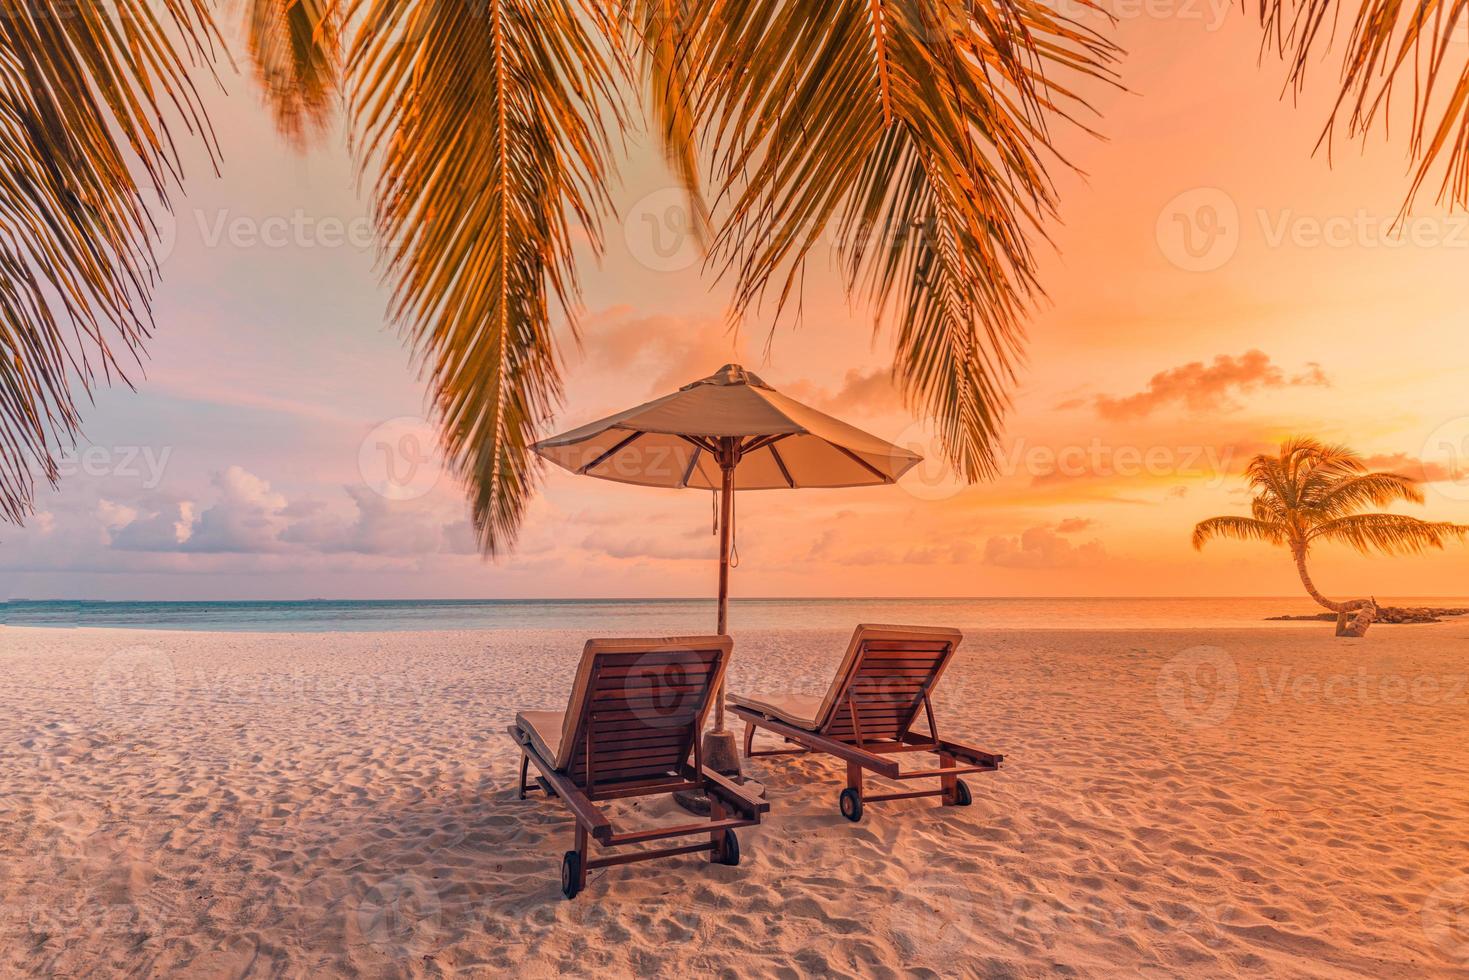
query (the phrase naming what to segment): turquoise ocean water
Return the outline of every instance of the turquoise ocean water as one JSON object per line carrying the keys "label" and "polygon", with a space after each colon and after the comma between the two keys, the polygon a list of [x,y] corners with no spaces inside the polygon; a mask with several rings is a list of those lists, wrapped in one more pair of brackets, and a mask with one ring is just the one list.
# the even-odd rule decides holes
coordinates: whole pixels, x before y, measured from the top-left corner
{"label": "turquoise ocean water", "polygon": [[[469,629],[570,629],[590,634],[659,635],[713,631],[715,602],[695,599],[508,600],[335,600],[179,602],[11,601],[0,604],[0,627],[112,627],[183,630],[291,632]],[[731,629],[846,629],[859,622],[912,623],[947,625],[963,628],[1147,628],[1260,626],[1271,615],[1315,613],[1317,609],[1304,597],[1152,598],[784,599],[735,599],[731,607]],[[1469,598],[1382,598],[1382,602],[1410,605],[1469,606]]]}

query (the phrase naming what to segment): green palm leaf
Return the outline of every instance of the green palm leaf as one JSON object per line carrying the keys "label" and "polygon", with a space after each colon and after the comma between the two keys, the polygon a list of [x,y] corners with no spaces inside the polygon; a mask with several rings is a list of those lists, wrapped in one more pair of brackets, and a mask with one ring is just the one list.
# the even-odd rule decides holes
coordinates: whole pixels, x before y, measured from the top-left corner
{"label": "green palm leaf", "polygon": [[777,313],[795,298],[808,254],[831,232],[851,289],[867,291],[877,311],[899,316],[895,375],[913,406],[935,417],[950,461],[969,480],[990,473],[1007,390],[1021,348],[1023,308],[1037,290],[1031,240],[1056,204],[1046,169],[1050,123],[1083,105],[1059,81],[1060,76],[1107,78],[1115,50],[1103,39],[1036,2],[1013,0],[985,7],[948,0],[799,0],[752,3],[723,0],[711,4],[690,32],[695,85],[715,165],[718,199],[727,204],[714,244],[715,255],[736,277],[736,309],[749,311],[773,285]]}
{"label": "green palm leaf", "polygon": [[1249,541],[1261,541],[1272,544],[1283,544],[1287,536],[1286,527],[1279,523],[1242,517],[1222,516],[1199,522],[1193,531],[1192,542],[1194,548],[1201,549],[1209,541],[1216,538],[1230,538]]}
{"label": "green palm leaf", "polygon": [[705,245],[711,233],[709,212],[704,199],[700,167],[697,98],[693,88],[696,72],[693,42],[698,29],[702,6],[685,0],[624,0],[620,14],[625,30],[633,36],[639,55],[650,110],[668,163],[688,191],[692,221],[691,229]]}
{"label": "green palm leaf", "polygon": [[349,17],[361,21],[349,58],[350,83],[367,158],[377,161],[376,214],[395,288],[393,310],[427,368],[448,458],[469,487],[481,546],[492,553],[512,543],[538,472],[530,447],[561,396],[559,365],[551,324],[552,304],[569,316],[576,299],[572,220],[599,242],[599,216],[607,204],[607,139],[601,121],[611,102],[616,66],[587,25],[600,23],[609,37],[614,31],[593,8],[568,0],[490,0],[486,5],[447,0],[357,0]]}
{"label": "green palm leaf", "polygon": [[1310,503],[1313,512],[1327,518],[1349,515],[1369,506],[1385,507],[1398,502],[1422,504],[1426,498],[1414,478],[1396,473],[1375,472],[1346,477],[1323,489]]}
{"label": "green palm leaf", "polygon": [[1441,549],[1447,540],[1462,540],[1469,531],[1469,527],[1444,522],[1428,522],[1405,515],[1375,513],[1352,515],[1325,522],[1311,529],[1307,541],[1321,541],[1345,544],[1364,554],[1375,551],[1387,554],[1417,554],[1432,548]]}
{"label": "green palm leaf", "polygon": [[247,0],[247,34],[249,51],[257,77],[281,133],[294,144],[302,145],[325,129],[338,98],[342,52],[341,0]]}
{"label": "green palm leaf", "polygon": [[1411,554],[1442,547],[1448,540],[1463,540],[1469,533],[1469,527],[1445,522],[1427,522],[1407,516],[1383,513],[1355,513],[1368,506],[1385,506],[1398,502],[1422,503],[1425,499],[1414,478],[1391,472],[1370,472],[1359,455],[1346,447],[1304,438],[1287,439],[1276,454],[1258,454],[1247,464],[1246,474],[1254,494],[1251,503],[1252,517],[1215,517],[1196,524],[1191,540],[1196,549],[1219,536],[1289,546],[1306,592],[1324,606],[1338,612],[1356,605],[1333,602],[1319,593],[1307,569],[1307,554],[1315,542],[1343,543],[1363,553]]}
{"label": "green palm leaf", "polygon": [[36,478],[56,480],[57,454],[74,440],[81,422],[76,396],[88,397],[95,383],[126,379],[123,361],[136,360],[151,326],[150,295],[158,274],[153,249],[158,233],[150,207],[163,206],[181,171],[166,121],[170,116],[214,146],[188,73],[189,61],[204,62],[218,39],[203,0],[137,0],[51,5],[0,0],[0,518],[19,523],[31,511]]}
{"label": "green palm leaf", "polygon": [[[1462,33],[1469,30],[1469,0],[1364,0],[1350,21],[1336,105],[1320,139],[1329,145],[1338,127],[1344,128],[1349,138],[1365,137],[1376,125],[1387,127],[1395,93],[1405,92],[1410,104],[1409,153],[1416,166],[1404,207],[1404,214],[1440,163],[1443,171],[1438,187],[1437,199],[1469,207],[1469,56],[1462,43]],[[1260,13],[1268,40],[1288,62],[1291,83],[1299,89],[1315,56],[1336,45],[1338,20],[1343,12],[1333,0],[1261,0]]]}

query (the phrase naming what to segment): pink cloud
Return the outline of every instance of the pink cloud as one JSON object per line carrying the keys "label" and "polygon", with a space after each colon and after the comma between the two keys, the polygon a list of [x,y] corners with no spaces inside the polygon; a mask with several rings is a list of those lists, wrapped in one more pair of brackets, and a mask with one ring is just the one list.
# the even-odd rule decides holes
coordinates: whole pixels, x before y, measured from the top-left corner
{"label": "pink cloud", "polygon": [[996,536],[989,538],[984,548],[984,559],[987,564],[1011,568],[1047,569],[1076,567],[1098,564],[1107,557],[1101,541],[1093,540],[1077,545],[1060,536],[1056,529],[1045,525],[1029,528],[1016,537]]}
{"label": "pink cloud", "polygon": [[1426,482],[1442,482],[1456,479],[1455,475],[1445,464],[1422,460],[1400,452],[1392,454],[1381,454],[1365,457],[1364,462],[1370,470],[1394,472]]}
{"label": "pink cloud", "polygon": [[1239,356],[1217,355],[1209,366],[1200,360],[1154,374],[1144,391],[1124,396],[1099,395],[1092,402],[1099,417],[1113,421],[1127,421],[1145,417],[1166,406],[1181,403],[1194,413],[1237,409],[1240,405],[1233,396],[1263,389],[1307,386],[1324,387],[1331,383],[1318,363],[1308,363],[1303,371],[1289,377],[1260,350],[1252,349]]}

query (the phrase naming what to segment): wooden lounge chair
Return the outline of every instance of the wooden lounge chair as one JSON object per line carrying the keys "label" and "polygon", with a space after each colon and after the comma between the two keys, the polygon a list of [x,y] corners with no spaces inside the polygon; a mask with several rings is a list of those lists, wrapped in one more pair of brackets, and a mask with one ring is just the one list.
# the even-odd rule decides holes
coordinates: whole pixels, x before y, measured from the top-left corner
{"label": "wooden lounge chair", "polygon": [[[585,886],[589,869],[697,852],[709,851],[711,861],[734,866],[740,862],[735,828],[757,825],[769,804],[702,765],[699,733],[730,654],[731,640],[723,635],[658,639],[596,639],[587,641],[566,711],[521,711],[508,731],[522,751],[519,788],[521,800],[532,787],[561,798],[575,819],[574,849],[565,853],[562,869],[562,892],[571,899]],[[683,790],[704,790],[710,802],[710,817],[694,823],[618,831],[597,805],[601,801],[674,793]],[[601,849],[694,835],[708,835],[704,842],[588,859],[588,838],[595,840]],[[528,787],[528,767],[533,762],[541,775]]]}
{"label": "wooden lounge chair", "polygon": [[[815,752],[832,755],[847,762],[847,786],[839,796],[840,812],[851,821],[861,820],[865,803],[940,795],[944,806],[968,806],[973,798],[961,775],[998,770],[1003,757],[939,738],[929,697],[962,640],[962,633],[949,629],[859,624],[826,695],[822,698],[798,695],[745,696],[730,694],[731,711],[746,722],[744,745],[746,758]],[[890,780],[902,781],[938,778],[938,789],[867,795],[862,787],[864,769]],[[893,755],[924,751],[938,755],[938,767],[902,772]],[[754,751],[752,740],[757,729],[763,728],[801,747]],[[927,735],[911,731],[920,709],[927,720]]]}

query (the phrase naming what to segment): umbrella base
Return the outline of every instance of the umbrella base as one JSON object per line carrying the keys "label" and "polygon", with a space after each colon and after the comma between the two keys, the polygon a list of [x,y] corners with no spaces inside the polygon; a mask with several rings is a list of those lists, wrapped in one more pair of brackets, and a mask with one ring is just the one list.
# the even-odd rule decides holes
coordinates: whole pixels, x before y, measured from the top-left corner
{"label": "umbrella base", "polygon": [[[709,731],[704,734],[701,748],[702,762],[705,767],[751,787],[760,795],[764,795],[763,787],[744,780],[741,769],[741,760],[734,733],[727,731]],[[710,810],[709,800],[703,790],[676,792],[675,799],[679,806],[691,813],[708,816]]]}
{"label": "umbrella base", "polygon": [[[700,789],[690,791],[681,791],[674,794],[675,801],[679,807],[693,814],[707,817],[710,813],[710,806],[707,794]],[[766,791],[764,785],[753,780],[744,779],[740,781],[742,787],[760,797],[765,799]]]}
{"label": "umbrella base", "polygon": [[702,762],[705,767],[726,776],[737,777],[741,775],[741,759],[734,733],[729,731],[710,731],[703,734],[702,749]]}

